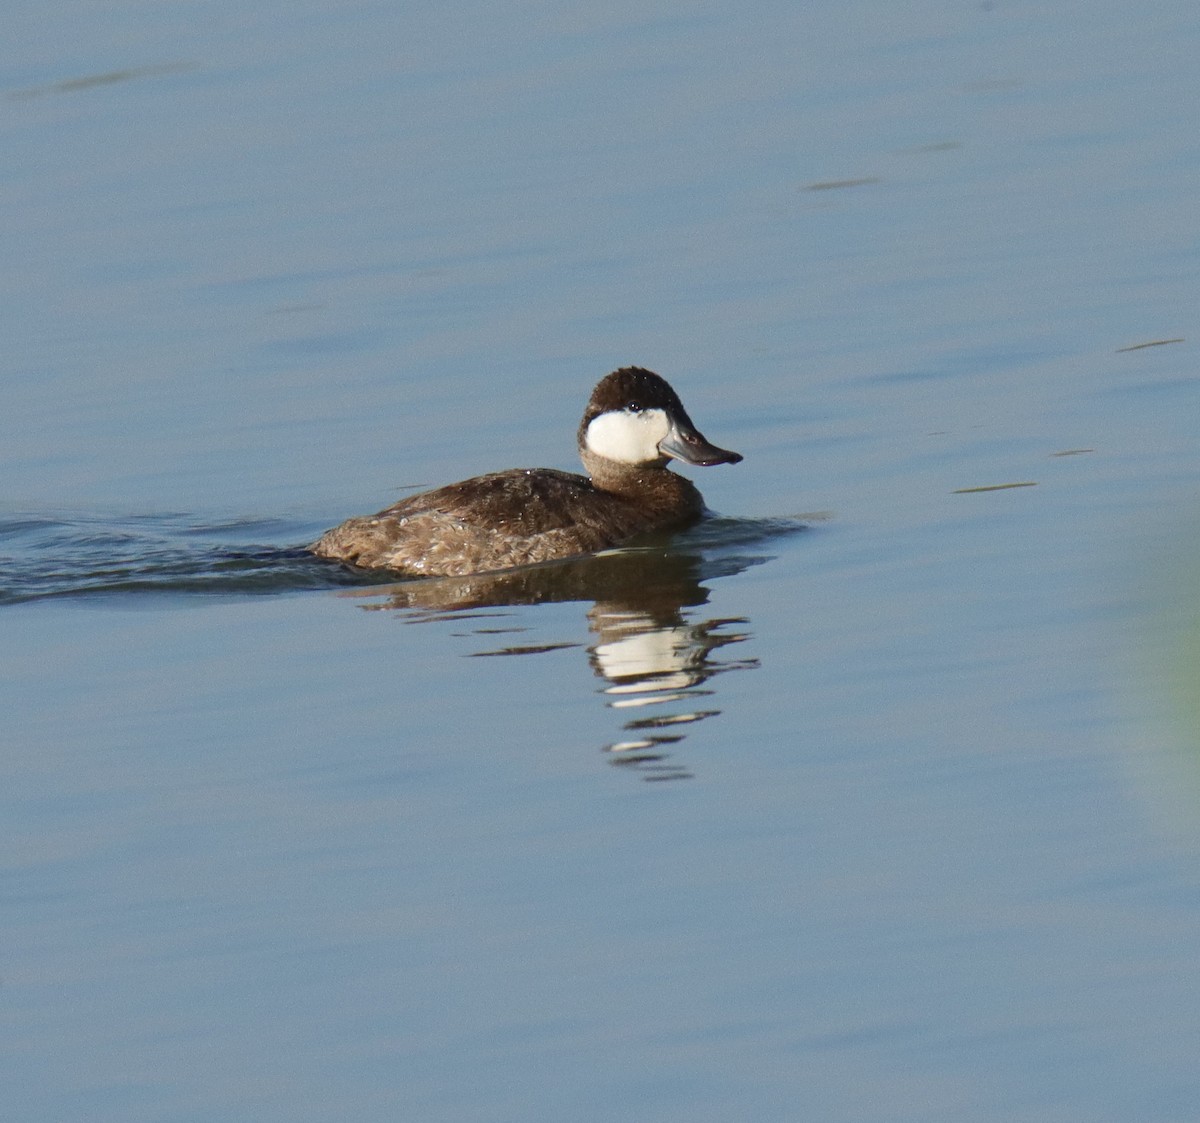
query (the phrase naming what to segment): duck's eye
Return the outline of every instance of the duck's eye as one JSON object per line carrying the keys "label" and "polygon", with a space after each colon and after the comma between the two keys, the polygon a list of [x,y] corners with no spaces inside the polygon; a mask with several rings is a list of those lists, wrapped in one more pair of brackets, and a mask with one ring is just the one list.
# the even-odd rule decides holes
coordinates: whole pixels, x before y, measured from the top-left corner
{"label": "duck's eye", "polygon": [[635,414],[642,412],[643,407],[639,402],[631,401],[626,407],[626,411]]}

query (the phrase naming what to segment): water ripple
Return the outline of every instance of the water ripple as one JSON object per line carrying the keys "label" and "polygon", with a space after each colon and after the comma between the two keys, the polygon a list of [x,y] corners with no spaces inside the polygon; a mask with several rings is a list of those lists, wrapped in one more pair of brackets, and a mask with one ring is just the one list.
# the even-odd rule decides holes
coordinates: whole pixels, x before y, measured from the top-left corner
{"label": "water ripple", "polygon": [[[9,513],[0,517],[0,606],[44,598],[145,593],[249,595],[396,584],[397,574],[357,570],[310,555],[301,544],[315,539],[321,527],[280,519],[247,518],[213,522],[182,514],[122,516]],[[796,519],[717,519],[710,520],[672,539],[685,551],[721,554],[731,548],[757,543],[803,528]],[[433,590],[431,578],[402,581],[402,587]],[[500,603],[508,603],[503,580],[487,591]],[[559,599],[549,590],[541,590],[532,600]],[[577,568],[581,559],[570,560]]]}
{"label": "water ripple", "polygon": [[292,543],[309,540],[298,524],[279,520],[248,519],[209,523],[184,515],[148,515],[127,517],[14,515],[0,518],[0,605],[52,597],[145,592],[232,594],[266,593],[362,584],[365,579],[323,562]]}

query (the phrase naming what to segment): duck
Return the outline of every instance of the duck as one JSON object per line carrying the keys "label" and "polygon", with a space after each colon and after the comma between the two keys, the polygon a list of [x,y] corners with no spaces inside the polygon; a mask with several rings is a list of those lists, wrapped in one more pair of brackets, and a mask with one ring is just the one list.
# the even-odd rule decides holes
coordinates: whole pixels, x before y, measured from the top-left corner
{"label": "duck", "polygon": [[306,549],[317,556],[362,569],[395,571],[400,576],[465,576],[539,564],[618,547],[649,533],[679,530],[697,522],[708,512],[697,486],[668,467],[671,459],[698,466],[739,463],[741,454],[712,445],[694,425],[677,393],[663,377],[643,367],[621,367],[602,378],[592,392],[577,431],[578,451],[587,475],[546,468],[504,470],[409,496],[373,515],[353,517],[326,532]]}

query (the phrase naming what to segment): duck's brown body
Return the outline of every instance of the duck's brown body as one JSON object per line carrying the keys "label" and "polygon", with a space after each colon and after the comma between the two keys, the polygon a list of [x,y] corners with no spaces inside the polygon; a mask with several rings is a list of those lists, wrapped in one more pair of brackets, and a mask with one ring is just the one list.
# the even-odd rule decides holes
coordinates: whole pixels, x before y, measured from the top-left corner
{"label": "duck's brown body", "polygon": [[[374,515],[352,518],[324,534],[310,549],[319,556],[370,568],[385,568],[412,575],[462,576],[555,560],[620,545],[648,532],[680,528],[698,520],[705,508],[698,488],[666,467],[669,455],[685,455],[697,463],[733,462],[741,457],[707,444],[694,428],[670,387],[656,375],[638,368],[625,368],[605,378],[596,389],[579,429],[580,454],[591,478],[552,469],[511,470],[485,475],[409,497]],[[601,431],[588,428],[601,414],[629,416],[635,429],[646,429],[647,411],[671,412],[675,439],[670,453],[653,446],[653,458],[632,462],[603,455],[592,446]]]}
{"label": "duck's brown body", "polygon": [[512,470],[482,476],[408,498],[373,516],[353,518],[328,532],[312,546],[313,553],[367,567],[381,567],[417,574],[458,576],[549,561],[620,545],[645,532],[681,527],[699,518],[704,506],[699,492],[690,482],[664,468],[640,472],[626,480],[608,482],[623,485],[621,491],[603,489],[584,476],[550,469]]}

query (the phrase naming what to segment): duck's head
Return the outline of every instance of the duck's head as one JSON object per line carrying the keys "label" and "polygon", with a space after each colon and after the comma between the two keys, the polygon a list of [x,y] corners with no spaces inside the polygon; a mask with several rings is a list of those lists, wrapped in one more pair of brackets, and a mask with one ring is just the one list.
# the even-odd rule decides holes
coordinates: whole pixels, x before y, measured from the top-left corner
{"label": "duck's head", "polygon": [[605,376],[594,389],[580,424],[578,438],[581,453],[628,466],[663,466],[671,458],[702,466],[740,462],[743,458],[740,454],[711,445],[695,427],[677,394],[662,377],[646,369],[626,366]]}

